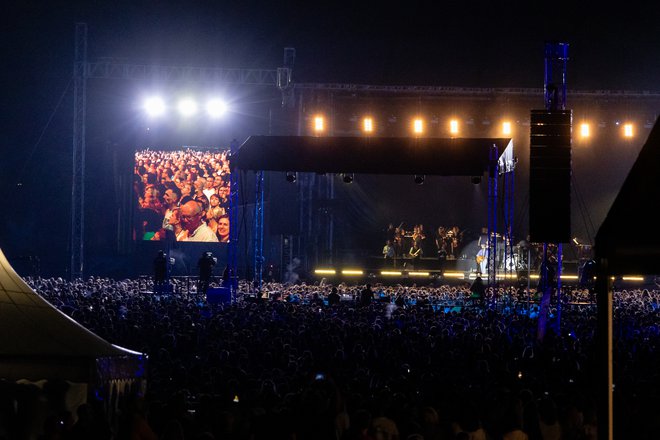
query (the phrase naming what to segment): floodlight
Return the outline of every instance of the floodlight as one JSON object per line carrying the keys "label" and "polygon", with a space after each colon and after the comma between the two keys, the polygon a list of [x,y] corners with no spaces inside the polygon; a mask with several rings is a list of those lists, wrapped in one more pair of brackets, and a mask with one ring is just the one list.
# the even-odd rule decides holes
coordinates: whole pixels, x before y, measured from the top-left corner
{"label": "floodlight", "polygon": [[162,115],[165,113],[166,109],[165,103],[162,98],[158,97],[151,97],[146,99],[144,103],[144,109],[147,114],[151,117],[157,117]]}
{"label": "floodlight", "polygon": [[343,173],[342,176],[343,182],[349,184],[353,182],[354,177],[353,173]]}
{"label": "floodlight", "polygon": [[185,117],[189,117],[194,115],[197,113],[198,109],[197,103],[193,99],[189,98],[184,98],[179,102],[178,106],[178,110],[181,115]]}
{"label": "floodlight", "polygon": [[290,183],[295,183],[297,179],[297,173],[295,172],[286,172],[286,181]]}
{"label": "floodlight", "polygon": [[223,101],[219,99],[212,99],[207,102],[206,108],[207,114],[213,118],[218,118],[222,116],[227,110],[227,104]]}
{"label": "floodlight", "polygon": [[459,125],[458,120],[454,119],[453,119],[451,120],[450,121],[450,133],[453,135],[457,135],[459,132]]}
{"label": "floodlight", "polygon": [[372,133],[374,130],[374,123],[372,118],[370,117],[365,117],[363,121],[363,131],[366,133]]}
{"label": "floodlight", "polygon": [[633,137],[633,126],[631,123],[627,123],[625,124],[624,125],[624,137],[629,138]]}
{"label": "floodlight", "polygon": [[416,134],[422,134],[424,130],[423,124],[423,120],[419,118],[418,118],[413,121],[413,132]]}
{"label": "floodlight", "polygon": [[502,124],[502,133],[504,136],[508,136],[511,135],[512,131],[511,121],[504,121]]}
{"label": "floodlight", "polygon": [[314,116],[314,131],[318,133],[324,131],[325,127],[324,120],[323,116]]}

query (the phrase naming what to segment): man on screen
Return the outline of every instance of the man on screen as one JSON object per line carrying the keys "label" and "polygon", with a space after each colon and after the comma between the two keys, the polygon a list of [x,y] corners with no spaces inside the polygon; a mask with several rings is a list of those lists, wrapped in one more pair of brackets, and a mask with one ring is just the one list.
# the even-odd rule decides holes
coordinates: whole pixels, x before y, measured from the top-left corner
{"label": "man on screen", "polygon": [[183,229],[187,231],[187,237],[182,239],[182,241],[213,242],[218,242],[218,239],[213,231],[203,220],[203,216],[204,212],[201,204],[194,200],[190,200],[181,206],[180,213],[180,219]]}

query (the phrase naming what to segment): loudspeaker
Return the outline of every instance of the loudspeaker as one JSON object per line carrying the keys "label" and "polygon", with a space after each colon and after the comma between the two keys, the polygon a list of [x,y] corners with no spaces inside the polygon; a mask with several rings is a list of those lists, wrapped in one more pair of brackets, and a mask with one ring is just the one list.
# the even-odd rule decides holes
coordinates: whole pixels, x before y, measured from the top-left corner
{"label": "loudspeaker", "polygon": [[226,287],[219,287],[215,288],[207,288],[207,302],[210,304],[231,304],[231,292],[230,288]]}
{"label": "loudspeaker", "polygon": [[572,112],[568,110],[551,111],[545,110],[532,110],[530,121],[530,163],[529,202],[529,225],[530,241],[540,243],[562,243],[569,242],[571,238],[571,146]]}

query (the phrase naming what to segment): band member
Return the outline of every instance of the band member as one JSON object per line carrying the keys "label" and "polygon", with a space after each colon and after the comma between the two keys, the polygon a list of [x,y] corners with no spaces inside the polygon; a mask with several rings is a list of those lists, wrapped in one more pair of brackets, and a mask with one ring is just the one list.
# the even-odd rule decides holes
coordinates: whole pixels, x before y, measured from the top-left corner
{"label": "band member", "polygon": [[418,243],[417,242],[413,242],[413,244],[409,252],[409,256],[411,259],[411,264],[413,268],[416,268],[418,264],[421,260],[422,254],[423,254],[422,249]]}
{"label": "band member", "polygon": [[488,253],[489,255],[487,243],[482,243],[476,256],[477,272],[481,274],[486,274],[488,270]]}
{"label": "band member", "polygon": [[396,266],[396,258],[395,249],[392,241],[388,239],[382,251],[383,256],[385,261],[385,266],[394,267]]}

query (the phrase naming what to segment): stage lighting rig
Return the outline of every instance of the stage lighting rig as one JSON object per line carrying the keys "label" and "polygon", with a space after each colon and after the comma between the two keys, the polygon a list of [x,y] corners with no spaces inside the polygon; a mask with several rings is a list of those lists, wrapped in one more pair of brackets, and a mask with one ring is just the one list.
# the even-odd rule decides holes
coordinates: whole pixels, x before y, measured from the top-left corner
{"label": "stage lighting rig", "polygon": [[415,184],[420,185],[424,184],[425,179],[425,175],[416,175],[415,174],[414,179]]}
{"label": "stage lighting rig", "polygon": [[297,173],[295,172],[286,172],[286,181],[290,183],[295,183],[297,179]]}
{"label": "stage lighting rig", "polygon": [[344,183],[349,184],[353,182],[354,178],[354,174],[352,173],[343,173],[342,175],[342,179]]}

